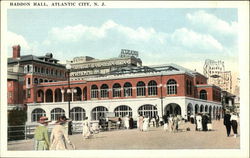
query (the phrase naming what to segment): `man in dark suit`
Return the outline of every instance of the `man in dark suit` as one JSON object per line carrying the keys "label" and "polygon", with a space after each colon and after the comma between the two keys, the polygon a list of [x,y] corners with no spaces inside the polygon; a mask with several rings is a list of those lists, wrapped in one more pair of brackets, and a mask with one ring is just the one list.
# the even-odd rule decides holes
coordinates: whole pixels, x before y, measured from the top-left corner
{"label": "man in dark suit", "polygon": [[231,128],[231,121],[230,120],[231,116],[229,112],[230,111],[226,111],[224,117],[224,125],[226,126],[227,134],[228,138],[230,136]]}

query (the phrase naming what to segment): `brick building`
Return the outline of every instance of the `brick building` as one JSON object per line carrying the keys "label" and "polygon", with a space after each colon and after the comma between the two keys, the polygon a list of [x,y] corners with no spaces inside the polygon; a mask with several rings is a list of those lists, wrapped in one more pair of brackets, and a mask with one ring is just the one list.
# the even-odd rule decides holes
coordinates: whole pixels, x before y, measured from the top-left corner
{"label": "brick building", "polygon": [[[32,55],[20,56],[20,46],[13,46],[13,57],[8,59],[8,67],[15,65],[23,69],[23,98],[23,103],[27,105],[27,125],[37,124],[39,117],[46,115],[50,120],[54,121],[61,115],[69,116],[69,111],[71,119],[75,122],[82,121],[86,115],[91,120],[97,120],[108,112],[113,112],[116,116],[121,117],[128,115],[134,118],[136,121],[138,114],[153,116],[158,115],[161,117],[164,115],[175,114],[182,115],[182,117],[187,118],[192,114],[200,112],[209,112],[214,119],[216,113],[222,112],[221,98],[220,97],[221,89],[216,86],[207,84],[207,78],[203,75],[195,71],[190,70],[174,64],[150,66],[135,66],[119,67],[102,75],[84,78],[84,80],[76,80],[70,81],[70,89],[68,88],[67,75],[67,71],[64,65],[59,64],[58,60],[54,59],[50,52],[44,56],[36,56]],[[11,89],[17,89],[13,85]]]}
{"label": "brick building", "polygon": [[13,56],[10,58],[8,58],[8,106],[12,106],[16,104],[22,104],[33,103],[36,91],[36,87],[40,84],[45,82],[54,82],[59,81],[66,80],[67,71],[64,65],[58,63],[58,60],[54,59],[52,53],[48,53],[44,56],[40,56],[28,55],[21,56],[20,51],[21,53],[21,48],[18,44],[17,46],[13,46]]}
{"label": "brick building", "polygon": [[73,81],[69,82],[72,89],[68,90],[67,82],[43,83],[37,85],[37,91],[36,96],[33,97],[33,103],[28,104],[28,124],[33,124],[37,121],[39,117],[45,115],[54,122],[60,115],[65,115],[68,117],[69,109],[68,102],[70,99],[70,115],[73,122],[82,121],[86,115],[91,120],[98,120],[100,116],[104,116],[108,112],[114,112],[117,117],[123,117],[127,114],[135,119],[137,119],[138,114],[153,116],[158,115],[161,117],[165,114],[178,114],[187,119],[192,114],[200,112],[209,112],[214,119],[216,113],[221,112],[222,109],[220,95],[221,89],[213,85],[208,85],[206,77],[197,72],[189,70],[174,64],[167,65],[163,65],[147,67],[127,68],[123,68],[110,73],[108,75],[96,78],[89,78],[85,80]]}

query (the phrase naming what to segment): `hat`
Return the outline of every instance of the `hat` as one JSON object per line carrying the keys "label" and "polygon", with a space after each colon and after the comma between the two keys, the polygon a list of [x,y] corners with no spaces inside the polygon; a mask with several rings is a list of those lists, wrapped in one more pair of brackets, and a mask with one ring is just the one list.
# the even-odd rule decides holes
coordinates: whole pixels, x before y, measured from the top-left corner
{"label": "hat", "polygon": [[44,116],[40,117],[38,122],[42,124],[47,123],[52,121],[48,121],[48,117]]}
{"label": "hat", "polygon": [[67,119],[65,115],[61,116],[60,116],[56,122],[57,123],[64,123],[69,121],[68,117]]}

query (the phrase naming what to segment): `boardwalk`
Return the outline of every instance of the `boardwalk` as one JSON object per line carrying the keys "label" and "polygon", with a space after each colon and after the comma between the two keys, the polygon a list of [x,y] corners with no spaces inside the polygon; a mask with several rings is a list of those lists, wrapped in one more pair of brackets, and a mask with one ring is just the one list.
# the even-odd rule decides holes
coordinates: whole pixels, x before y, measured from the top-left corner
{"label": "boardwalk", "polygon": [[[136,129],[130,130],[116,130],[112,131],[102,132],[96,135],[91,139],[83,140],[81,134],[78,134],[70,136],[71,141],[75,144],[77,150],[100,149],[114,149],[112,150],[121,149],[240,149],[240,135],[236,138],[233,137],[233,132],[231,132],[232,136],[230,137],[226,137],[226,130],[223,124],[223,120],[219,121],[213,121],[213,131],[203,132],[199,132],[194,130],[195,126],[193,124],[187,123],[180,125],[181,130],[177,133],[171,133],[163,131],[163,127],[155,128],[151,126],[149,132],[141,132]],[[10,142],[8,144],[8,150],[33,150],[33,140],[28,140],[24,141]],[[191,131],[185,131],[186,127],[191,127]]]}

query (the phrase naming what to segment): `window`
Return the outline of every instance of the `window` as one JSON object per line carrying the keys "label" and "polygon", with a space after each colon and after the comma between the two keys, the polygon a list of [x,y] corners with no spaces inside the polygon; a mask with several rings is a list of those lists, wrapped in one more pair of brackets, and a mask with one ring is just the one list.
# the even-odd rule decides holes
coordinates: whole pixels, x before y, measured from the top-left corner
{"label": "window", "polygon": [[141,106],[138,110],[139,115],[143,115],[142,116],[148,115],[149,117],[150,118],[151,118],[157,115],[157,108],[155,106],[148,104],[146,105]]}
{"label": "window", "polygon": [[98,98],[98,87],[96,85],[92,85],[91,88],[91,98]]}
{"label": "window", "polygon": [[207,94],[206,90],[201,90],[200,93],[200,99],[207,100]]}
{"label": "window", "polygon": [[59,108],[56,108],[52,110],[51,113],[51,120],[53,121],[58,120],[59,117],[65,115],[65,111],[63,109]]}
{"label": "window", "polygon": [[28,85],[30,85],[31,81],[30,77],[29,79],[28,77]]}
{"label": "window", "polygon": [[177,84],[175,80],[171,79],[167,82],[167,94],[177,94]]}
{"label": "window", "polygon": [[70,118],[74,121],[80,121],[84,120],[85,116],[86,116],[85,111],[83,108],[79,107],[76,107],[70,110],[71,115],[70,116]]}
{"label": "window", "polygon": [[29,89],[27,89],[27,98],[30,98],[31,96],[31,90]]}
{"label": "window", "polygon": [[121,88],[120,84],[116,83],[113,85],[113,97],[121,97]]}
{"label": "window", "polygon": [[92,120],[99,120],[100,117],[105,117],[105,113],[109,112],[108,111],[108,109],[107,108],[102,106],[99,106],[95,108],[92,110]]}
{"label": "window", "polygon": [[141,81],[139,82],[138,82],[136,86],[137,92],[137,96],[145,96],[146,95],[145,92],[146,94],[145,83]]}
{"label": "window", "polygon": [[108,85],[104,84],[101,86],[101,91],[100,89],[101,94],[101,98],[108,98],[109,96],[109,89]]}
{"label": "window", "polygon": [[186,82],[186,94],[189,94],[189,83],[187,79]]}
{"label": "window", "polygon": [[124,84],[124,97],[127,97],[132,96],[132,87],[131,83],[127,82]]}
{"label": "window", "polygon": [[115,111],[115,116],[118,117],[123,117],[127,115],[132,116],[132,110],[129,106],[123,105],[121,106],[119,106],[115,108],[114,113]]}
{"label": "window", "polygon": [[151,80],[148,84],[148,95],[151,96],[156,96],[157,94],[157,83],[156,82],[152,80],[152,82]]}
{"label": "window", "polygon": [[45,116],[46,116],[46,114],[44,110],[40,108],[36,108],[38,109],[34,109],[32,112],[31,117],[32,122],[36,122],[39,121],[40,117]]}

